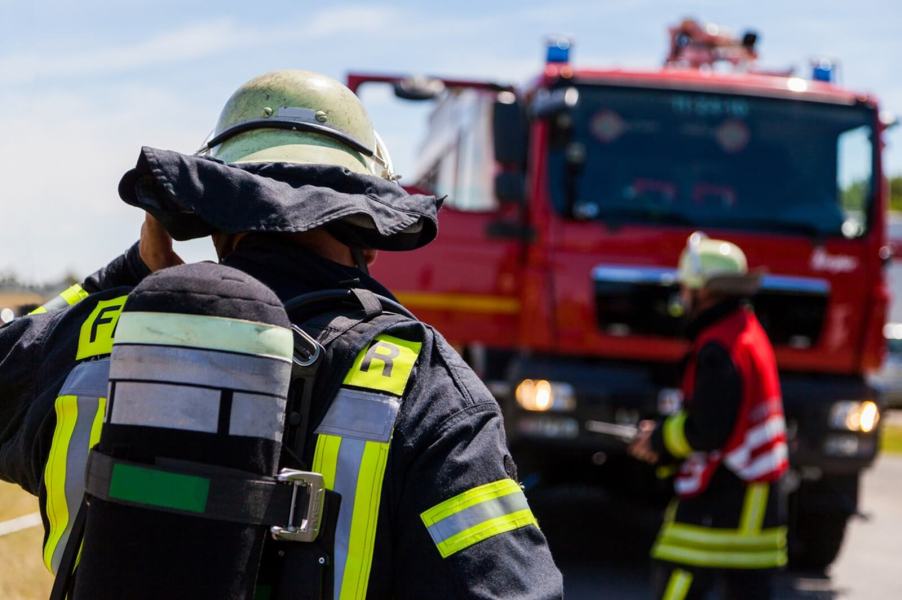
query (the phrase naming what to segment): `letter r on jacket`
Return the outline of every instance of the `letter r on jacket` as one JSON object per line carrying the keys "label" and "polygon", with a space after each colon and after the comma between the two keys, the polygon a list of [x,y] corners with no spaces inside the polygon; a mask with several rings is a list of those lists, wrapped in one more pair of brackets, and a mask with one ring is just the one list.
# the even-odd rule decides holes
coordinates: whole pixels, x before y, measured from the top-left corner
{"label": "letter r on jacket", "polygon": [[381,341],[376,341],[367,352],[361,364],[360,370],[364,372],[369,372],[373,360],[377,360],[383,362],[382,377],[391,377],[395,359],[399,356],[400,350],[397,346]]}

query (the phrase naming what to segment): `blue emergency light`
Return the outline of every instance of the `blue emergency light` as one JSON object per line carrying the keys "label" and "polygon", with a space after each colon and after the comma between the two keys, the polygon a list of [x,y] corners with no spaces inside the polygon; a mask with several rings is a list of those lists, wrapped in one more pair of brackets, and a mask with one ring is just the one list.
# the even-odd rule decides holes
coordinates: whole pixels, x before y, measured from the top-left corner
{"label": "blue emergency light", "polygon": [[551,64],[564,64],[569,63],[570,51],[572,46],[572,42],[569,38],[563,37],[555,37],[547,39],[546,46],[546,63]]}
{"label": "blue emergency light", "polygon": [[812,80],[817,81],[830,83],[834,80],[835,72],[835,65],[832,60],[824,59],[820,59],[812,62]]}

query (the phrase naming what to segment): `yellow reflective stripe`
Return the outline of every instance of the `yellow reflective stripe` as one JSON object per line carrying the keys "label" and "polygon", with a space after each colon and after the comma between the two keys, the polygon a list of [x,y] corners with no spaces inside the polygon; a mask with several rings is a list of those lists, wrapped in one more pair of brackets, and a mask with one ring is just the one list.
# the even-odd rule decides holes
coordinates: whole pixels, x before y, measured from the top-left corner
{"label": "yellow reflective stripe", "polygon": [[87,298],[89,294],[84,289],[80,284],[74,284],[59,294],[60,297],[70,306],[74,305]]}
{"label": "yellow reflective stripe", "polygon": [[114,332],[127,296],[123,295],[109,300],[99,301],[81,327],[80,332],[76,357],[77,360],[95,356],[109,354],[112,349]]}
{"label": "yellow reflective stripe", "polygon": [[684,600],[690,589],[693,577],[691,573],[682,569],[675,569],[672,573],[665,591],[662,600]]}
{"label": "yellow reflective stripe", "polygon": [[486,501],[522,491],[519,485],[513,479],[503,479],[470,489],[439,504],[421,513],[421,517],[427,528],[451,515]]}
{"label": "yellow reflective stripe", "polygon": [[780,567],[785,565],[787,561],[786,548],[757,551],[740,551],[704,550],[671,545],[659,542],[652,551],[653,558],[687,565],[714,568],[750,568],[759,569]]}
{"label": "yellow reflective stripe", "polygon": [[673,523],[679,503],[679,501],[677,498],[673,498],[668,504],[664,512],[663,521],[666,525],[667,524]]}
{"label": "yellow reflective stripe", "polygon": [[739,531],[744,534],[752,534],[760,531],[763,525],[765,515],[769,489],[769,483],[753,483],[748,486],[741,515]]}
{"label": "yellow reflective stripe", "polygon": [[29,315],[33,315],[59,311],[76,304],[87,298],[89,294],[78,284],[74,284],[41,306],[30,312]]}
{"label": "yellow reflective stripe", "polygon": [[78,415],[77,398],[74,394],[57,397],[55,402],[56,424],[44,474],[46,504],[45,508],[50,528],[44,548],[43,557],[44,563],[49,571],[53,572],[52,559],[58,544],[68,525],[69,515],[65,488],[66,484],[67,451],[74,431]]}
{"label": "yellow reflective stripe", "polygon": [[663,427],[663,439],[665,446],[670,454],[678,458],[683,458],[688,456],[693,451],[685,436],[685,423],[687,415],[684,411],[680,411],[665,419]]}
{"label": "yellow reflective stripe", "polygon": [[313,461],[313,471],[323,475],[325,487],[330,490],[334,489],[338,458],[339,451],[341,443],[341,437],[333,435],[323,434],[318,434]]}
{"label": "yellow reflective stripe", "polygon": [[359,353],[344,380],[345,385],[377,390],[391,393],[402,397],[408,380],[421,349],[422,343],[405,340],[384,334],[376,337],[373,343]]}
{"label": "yellow reflective stripe", "polygon": [[786,527],[777,527],[764,530],[759,533],[745,534],[729,529],[714,529],[677,523],[667,524],[663,527],[659,537],[660,542],[676,545],[692,546],[712,550],[725,549],[750,550],[760,550],[785,547],[786,541]]}
{"label": "yellow reflective stripe", "polygon": [[442,557],[446,558],[451,555],[488,538],[529,525],[539,526],[531,510],[529,508],[485,521],[450,537],[439,543],[437,547]]}
{"label": "yellow reflective stripe", "polygon": [[[89,440],[89,448],[93,448],[100,440],[106,407],[107,399],[101,396],[98,400],[98,407],[95,413],[92,423]],[[83,540],[79,544],[79,549],[75,561],[75,568],[80,564],[80,558],[82,554],[83,546]]]}
{"label": "yellow reflective stripe", "polygon": [[293,354],[293,337],[290,329],[279,326],[232,318],[172,313],[127,312],[116,327],[115,344],[152,344],[234,352],[290,361]]}
{"label": "yellow reflective stripe", "polygon": [[89,440],[89,448],[93,448],[100,440],[106,407],[107,399],[101,396],[98,400],[98,406],[92,424]]}
{"label": "yellow reflective stripe", "polygon": [[519,299],[505,296],[470,294],[443,293],[400,292],[396,294],[399,301],[406,306],[413,309],[454,310],[477,313],[518,314],[521,306]]}
{"label": "yellow reflective stripe", "polygon": [[656,478],[661,479],[666,479],[671,477],[675,475],[678,470],[678,467],[674,465],[664,465],[656,467],[655,472]]}
{"label": "yellow reflective stripe", "polygon": [[348,546],[343,578],[341,583],[340,600],[361,600],[365,598],[371,569],[384,474],[386,467],[390,443],[367,441],[362,456],[356,488]]}

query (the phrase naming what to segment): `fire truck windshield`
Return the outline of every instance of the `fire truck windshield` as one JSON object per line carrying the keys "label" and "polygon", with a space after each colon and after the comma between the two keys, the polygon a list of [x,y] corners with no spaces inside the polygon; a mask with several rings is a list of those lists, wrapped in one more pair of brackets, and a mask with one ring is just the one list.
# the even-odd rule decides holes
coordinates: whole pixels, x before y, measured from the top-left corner
{"label": "fire truck windshield", "polygon": [[553,118],[549,150],[549,182],[556,209],[569,218],[612,222],[653,223],[794,233],[816,236],[860,237],[866,233],[873,194],[876,156],[873,131],[874,116],[872,109],[793,100],[668,90],[582,86],[576,107]]}

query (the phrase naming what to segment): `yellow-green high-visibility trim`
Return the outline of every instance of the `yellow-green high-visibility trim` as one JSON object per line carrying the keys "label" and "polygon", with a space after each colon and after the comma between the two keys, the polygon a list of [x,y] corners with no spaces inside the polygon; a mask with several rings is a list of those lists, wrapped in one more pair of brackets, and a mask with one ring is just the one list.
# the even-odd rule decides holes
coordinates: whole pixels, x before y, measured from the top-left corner
{"label": "yellow-green high-visibility trim", "polygon": [[658,541],[672,545],[677,545],[714,551],[723,550],[763,550],[784,548],[786,544],[786,527],[771,528],[750,534],[742,533],[736,530],[711,528],[678,523],[664,525]]}
{"label": "yellow-green high-visibility trim", "polygon": [[479,542],[497,535],[529,525],[539,526],[529,507],[521,488],[514,480],[504,479],[468,490],[421,513],[421,518],[442,557],[446,558]]}
{"label": "yellow-green high-visibility trim", "polygon": [[787,565],[787,553],[785,548],[769,550],[745,551],[706,550],[681,546],[675,546],[658,541],[652,552],[652,557],[656,559],[693,566],[711,568],[744,569],[758,569],[777,568]]}
{"label": "yellow-green high-visibility trim", "polygon": [[81,360],[85,358],[110,354],[112,350],[113,338],[127,296],[123,295],[109,300],[99,301],[81,327],[78,343],[76,359]]}
{"label": "yellow-green high-visibility trim", "polygon": [[372,562],[384,476],[391,443],[350,438],[320,433],[317,437],[312,470],[323,475],[325,487],[340,494],[342,501],[335,536],[334,569],[334,600],[365,600]]}
{"label": "yellow-green high-visibility trim", "polygon": [[769,483],[753,483],[748,486],[744,502],[741,516],[739,529],[742,534],[752,534],[761,531],[765,516],[769,490]]}
{"label": "yellow-green high-visibility trim", "polygon": [[56,424],[47,461],[45,465],[44,476],[46,502],[45,510],[49,523],[49,530],[43,553],[44,564],[51,573],[56,573],[56,565],[53,559],[60,541],[70,520],[75,515],[70,515],[66,496],[67,454],[78,416],[78,398],[73,395],[59,396],[55,402]]}
{"label": "yellow-green high-visibility trim", "polygon": [[231,318],[173,313],[136,312],[123,313],[116,329],[115,344],[144,344],[187,347],[241,353],[290,361],[293,353],[293,339],[291,331],[284,327]]}
{"label": "yellow-green high-visibility trim", "polygon": [[357,482],[357,492],[353,499],[354,504],[341,583],[340,600],[365,599],[369,580],[375,543],[375,535],[384,477],[389,451],[389,443],[382,442],[366,441],[362,455]]}
{"label": "yellow-green high-visibility trim", "polygon": [[684,411],[680,411],[665,419],[663,426],[663,439],[665,446],[670,454],[677,458],[684,458],[690,455],[693,451],[685,436],[685,423],[687,415]]}
{"label": "yellow-green high-visibility trim", "polygon": [[346,385],[387,392],[402,397],[409,378],[422,346],[420,342],[409,341],[383,334],[376,337],[372,344],[359,353],[344,381]]}
{"label": "yellow-green high-visibility trim", "polygon": [[78,284],[74,284],[46,303],[30,312],[31,315],[53,312],[65,309],[78,303],[87,298],[89,294]]}
{"label": "yellow-green high-visibility trim", "polygon": [[75,284],[58,294],[69,306],[73,306],[89,296],[88,292],[79,284]]}
{"label": "yellow-green high-visibility trim", "polygon": [[662,600],[684,600],[689,592],[693,578],[691,573],[682,569],[675,569],[672,573],[664,593]]}
{"label": "yellow-green high-visibility trim", "polygon": [[313,462],[313,470],[323,475],[324,481],[324,485],[327,489],[334,490],[339,451],[342,441],[340,437],[334,435],[320,434],[318,437]]}

